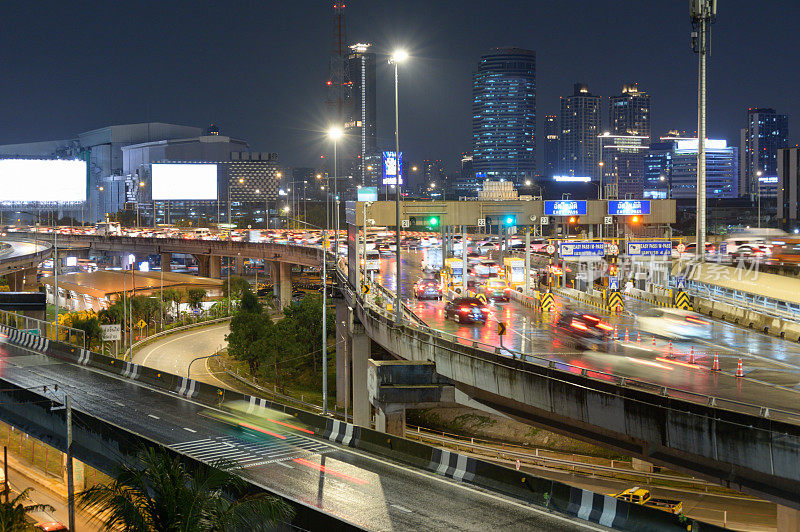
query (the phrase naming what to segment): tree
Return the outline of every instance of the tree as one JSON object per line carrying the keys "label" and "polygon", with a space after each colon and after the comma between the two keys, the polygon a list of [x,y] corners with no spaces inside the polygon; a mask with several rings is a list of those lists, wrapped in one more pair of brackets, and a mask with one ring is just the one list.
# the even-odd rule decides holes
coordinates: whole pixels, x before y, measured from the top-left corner
{"label": "tree", "polygon": [[243,291],[241,299],[240,310],[245,312],[260,313],[263,311],[263,307],[256,296],[248,289]]}
{"label": "tree", "polygon": [[265,335],[265,329],[273,322],[269,316],[261,312],[253,312],[239,309],[231,320],[230,333],[225,337],[228,344],[228,353],[235,358],[248,364],[251,374],[255,374],[263,361],[263,348],[257,343]]}
{"label": "tree", "polygon": [[124,317],[124,313],[121,299],[117,300],[106,309],[101,310],[98,314],[99,321],[103,324],[121,324]]}
{"label": "tree", "polygon": [[282,377],[288,368],[286,362],[298,356],[306,347],[296,341],[295,324],[285,319],[275,322],[268,318],[261,336],[255,343],[254,348],[260,355],[260,360],[262,364],[262,373],[266,378],[273,377],[275,383],[283,392]]}
{"label": "tree", "polygon": [[233,473],[229,463],[219,463],[209,466],[202,464],[192,471],[162,447],[141,450],[138,455],[138,465],[124,464],[120,466],[113,480],[108,485],[97,485],[78,494],[79,505],[92,511],[106,529],[123,529],[130,532],[173,531],[185,532],[235,530],[274,530],[276,524],[290,519],[294,512],[284,501],[263,493],[248,495],[248,483]]}
{"label": "tree", "polygon": [[201,288],[190,288],[187,292],[187,301],[190,307],[194,309],[200,307],[200,304],[207,294],[206,290]]}
{"label": "tree", "polygon": [[[238,299],[241,297],[245,290],[250,290],[250,283],[245,279],[238,276],[230,276],[230,291],[233,299]],[[223,279],[223,295],[228,298],[228,282]]]}
{"label": "tree", "polygon": [[179,312],[179,304],[183,301],[184,295],[182,291],[170,288],[168,289],[164,289],[163,292],[164,301],[169,302],[170,306],[174,305],[175,311],[175,315],[177,316]]}
{"label": "tree", "polygon": [[148,323],[153,320],[156,315],[160,312],[160,305],[157,299],[149,296],[135,296],[130,299],[131,311],[135,320],[143,320]]}
{"label": "tree", "polygon": [[[27,512],[55,511],[52,506],[45,504],[24,505],[23,502],[29,498],[28,495],[32,489],[27,488],[14,498],[7,502],[0,502],[0,532],[19,532],[31,530],[31,526],[27,519]],[[3,500],[8,496],[8,487],[2,492]]]}
{"label": "tree", "polygon": [[100,322],[98,316],[94,315],[89,316],[77,316],[73,318],[71,327],[84,331],[87,348],[95,341],[99,341],[101,335]]}
{"label": "tree", "polygon": [[[307,294],[300,302],[294,302],[284,309],[285,319],[294,323],[295,338],[300,345],[306,346],[309,351],[313,353],[312,360],[315,372],[317,367],[317,354],[321,352],[322,344],[321,336],[322,330],[322,299],[320,295],[312,294]],[[327,327],[328,335],[331,336],[335,319],[331,311],[327,315]]]}

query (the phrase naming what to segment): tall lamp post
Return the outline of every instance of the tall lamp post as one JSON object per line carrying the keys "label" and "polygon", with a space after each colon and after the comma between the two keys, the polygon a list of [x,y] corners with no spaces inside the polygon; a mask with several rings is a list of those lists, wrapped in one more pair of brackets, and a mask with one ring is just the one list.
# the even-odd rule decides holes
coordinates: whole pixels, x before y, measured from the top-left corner
{"label": "tall lamp post", "polygon": [[756,179],[757,193],[757,205],[758,227],[760,230],[761,226],[761,177],[763,173],[760,169],[756,173],[757,181]]}
{"label": "tall lamp post", "polygon": [[[339,224],[338,193],[337,189],[338,169],[338,152],[337,154],[338,140],[342,137],[343,131],[337,127],[333,127],[328,132],[329,138],[333,141],[334,151],[333,182],[334,186],[332,199],[335,203],[336,210],[334,218],[335,220],[335,237],[334,244],[335,256],[338,261],[338,246]],[[327,204],[327,194],[326,196],[326,206]]]}
{"label": "tall lamp post", "polygon": [[403,50],[396,50],[389,59],[389,64],[394,65],[395,113],[395,142],[396,170],[395,183],[396,245],[396,295],[395,299],[396,323],[399,326],[402,322],[401,291],[401,255],[400,232],[401,223],[400,216],[401,178],[399,136],[399,113],[398,90],[398,65],[408,59],[408,53]]}
{"label": "tall lamp post", "polygon": [[[323,290],[322,321],[322,370],[323,374],[322,378],[323,384],[322,395],[323,393],[322,401],[323,415],[327,415],[327,308],[327,256],[329,225],[329,187],[326,191],[326,229],[322,240],[323,246],[323,262],[322,266],[323,272],[322,278]],[[328,132],[328,137],[334,142],[334,166],[333,171],[334,187],[336,187],[337,169],[337,148],[338,140],[342,135],[342,130],[333,126]],[[338,258],[338,210],[337,208],[336,225],[336,232],[337,260]]]}

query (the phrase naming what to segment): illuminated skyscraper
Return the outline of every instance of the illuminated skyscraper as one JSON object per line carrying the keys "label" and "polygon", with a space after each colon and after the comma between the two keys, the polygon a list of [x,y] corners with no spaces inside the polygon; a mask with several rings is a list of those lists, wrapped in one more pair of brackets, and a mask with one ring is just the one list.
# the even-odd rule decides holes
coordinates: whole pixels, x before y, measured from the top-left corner
{"label": "illuminated skyscraper", "polygon": [[588,85],[581,83],[575,83],[573,95],[561,98],[559,153],[559,166],[558,170],[560,174],[572,176],[590,177],[594,180],[599,180],[600,172],[599,166],[600,156],[599,139],[601,119],[601,97],[593,95],[589,92]]}
{"label": "illuminated skyscraper", "polygon": [[344,108],[344,132],[346,136],[346,143],[352,163],[352,173],[360,185],[375,185],[368,178],[369,173],[363,163],[369,156],[377,153],[376,124],[376,63],[375,54],[368,51],[370,44],[363,44],[359,43],[349,47],[349,52],[345,58],[345,68],[350,89],[345,97]]}
{"label": "illuminated skyscraper", "polygon": [[637,83],[623,84],[621,95],[609,97],[609,134],[614,135],[629,135],[645,137],[650,137],[650,96],[646,93],[639,90]]}
{"label": "illuminated skyscraper", "polygon": [[548,179],[552,178],[558,168],[558,148],[560,133],[558,119],[556,115],[546,115],[544,123],[544,163],[543,176]]}
{"label": "illuminated skyscraper", "polygon": [[535,51],[516,48],[497,48],[482,56],[473,78],[473,167],[479,178],[506,179],[520,183],[532,176],[536,168],[536,147],[535,142],[536,114]]}
{"label": "illuminated skyscraper", "polygon": [[[740,169],[739,182],[739,192],[743,195],[748,195],[753,199],[757,197],[759,177],[762,183],[761,196],[775,197],[777,193],[774,179],[777,175],[777,154],[779,149],[788,147],[788,116],[784,114],[777,114],[774,109],[766,108],[749,108],[747,115],[747,128],[743,130],[740,149],[743,153],[741,157],[744,166]],[[762,172],[760,177],[757,172]]]}

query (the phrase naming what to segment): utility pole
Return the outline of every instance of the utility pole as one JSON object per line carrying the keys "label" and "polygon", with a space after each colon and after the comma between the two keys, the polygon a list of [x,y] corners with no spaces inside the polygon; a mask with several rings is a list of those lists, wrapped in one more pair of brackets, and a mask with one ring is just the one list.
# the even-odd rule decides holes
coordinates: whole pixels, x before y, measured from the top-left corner
{"label": "utility pole", "polygon": [[710,43],[710,32],[709,25],[715,21],[717,12],[717,0],[690,0],[690,14],[692,26],[691,39],[692,50],[699,55],[698,84],[698,145],[697,168],[697,193],[696,250],[698,262],[705,262],[706,220],[706,150],[705,146],[706,134],[706,56],[708,52]]}
{"label": "utility pole", "polygon": [[75,531],[75,499],[74,490],[73,467],[72,444],[72,420],[71,399],[69,395],[65,396],[67,434],[66,456],[67,462],[67,478],[68,500],[68,526],[70,531]]}
{"label": "utility pole", "polygon": [[525,295],[530,295],[530,277],[531,255],[531,234],[530,228],[526,227],[525,234],[525,286],[524,284]]}

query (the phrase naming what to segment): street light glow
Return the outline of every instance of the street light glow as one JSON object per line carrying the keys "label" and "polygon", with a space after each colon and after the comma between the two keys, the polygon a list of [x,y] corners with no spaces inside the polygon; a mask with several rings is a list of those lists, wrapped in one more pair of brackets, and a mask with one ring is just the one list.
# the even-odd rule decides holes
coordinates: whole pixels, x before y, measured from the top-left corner
{"label": "street light glow", "polygon": [[343,134],[341,129],[337,127],[333,127],[328,130],[328,137],[333,140],[338,140],[342,135]]}
{"label": "street light glow", "polygon": [[394,51],[390,59],[390,62],[395,63],[402,63],[408,59],[408,55],[407,51],[400,49]]}

